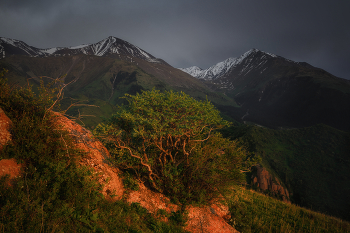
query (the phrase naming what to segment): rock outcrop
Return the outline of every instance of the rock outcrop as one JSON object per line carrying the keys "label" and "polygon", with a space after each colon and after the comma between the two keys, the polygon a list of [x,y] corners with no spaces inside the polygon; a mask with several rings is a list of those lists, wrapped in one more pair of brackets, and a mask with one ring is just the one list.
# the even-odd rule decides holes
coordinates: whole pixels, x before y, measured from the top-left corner
{"label": "rock outcrop", "polygon": [[113,196],[112,200],[116,200],[121,199],[124,192],[123,184],[122,180],[119,176],[120,172],[117,168],[114,167],[109,164],[108,160],[110,156],[108,151],[99,140],[95,139],[92,133],[75,122],[65,117],[58,113],[54,113],[56,118],[57,128],[59,129],[68,131],[71,136],[74,140],[76,148],[80,149],[86,152],[86,156],[82,159],[81,164],[89,167],[92,167],[99,176],[99,182],[103,184],[104,186],[102,193],[106,198],[111,198],[111,193]]}
{"label": "rock outcrop", "polygon": [[[228,207],[218,202],[215,202],[208,206],[203,207],[189,206],[185,209],[188,213],[188,221],[187,219],[185,230],[195,233],[234,233],[238,232],[232,226],[227,223],[231,218],[231,216]],[[128,194],[127,202],[132,203],[140,203],[141,206],[145,208],[151,213],[156,213],[160,209],[165,210],[169,214],[177,211],[181,208],[179,206],[171,203],[169,199],[160,193],[156,193],[148,189],[141,183],[138,191],[133,191]],[[166,221],[168,219],[163,219]]]}
{"label": "rock outcrop", "polygon": [[21,164],[18,164],[15,159],[3,159],[1,160],[0,161],[0,177],[5,175],[9,175],[9,180],[7,181],[7,185],[11,187],[13,183],[12,183],[14,179],[21,176],[21,168],[22,168]]}
{"label": "rock outcrop", "polygon": [[0,109],[0,150],[2,149],[4,145],[10,141],[11,141],[11,135],[10,130],[12,123],[12,122],[7,116],[1,108]]}
{"label": "rock outcrop", "polygon": [[288,190],[283,186],[282,185],[281,181],[280,181],[275,177],[270,174],[266,169],[260,165],[256,165],[258,166],[255,166],[256,170],[256,174],[255,171],[252,176],[252,181],[253,185],[257,186],[261,191],[265,192],[269,192],[273,195],[271,196],[279,197],[285,202],[286,202],[290,203],[290,199]]}
{"label": "rock outcrop", "polygon": [[[17,163],[15,159],[4,159],[0,160],[0,177],[5,175],[9,175],[9,180],[7,184],[7,185],[11,186],[12,184],[13,179],[17,178],[21,173],[21,165]],[[0,109],[0,151],[3,147],[3,146],[11,141],[11,134],[10,130],[12,125],[12,122],[7,116],[1,108]]]}

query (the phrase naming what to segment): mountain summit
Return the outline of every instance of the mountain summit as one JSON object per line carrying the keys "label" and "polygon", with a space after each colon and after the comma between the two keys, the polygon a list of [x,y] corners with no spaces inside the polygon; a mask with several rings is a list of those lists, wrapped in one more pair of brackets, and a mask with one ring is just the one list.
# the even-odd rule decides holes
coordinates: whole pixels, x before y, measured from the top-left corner
{"label": "mountain summit", "polygon": [[[181,70],[197,78],[207,80],[213,80],[224,77],[230,74],[233,70],[239,70],[240,75],[245,75],[249,73],[252,69],[261,69],[269,58],[278,58],[276,57],[283,58],[276,55],[258,50],[259,49],[252,49],[237,58],[229,58],[210,67],[206,69],[202,69],[196,66],[194,66],[187,68],[178,68]],[[261,72],[265,71],[262,68]]]}
{"label": "mountain summit", "polygon": [[111,36],[98,42],[93,44],[89,44],[81,45],[70,47],[58,47],[42,49],[31,46],[23,42],[18,40],[0,37],[0,58],[4,58],[13,55],[26,55],[32,57],[39,57],[62,56],[66,56],[82,54],[88,55],[103,56],[129,57],[130,58],[135,57],[151,62],[161,62],[161,60],[156,58],[150,54],[136,46],[128,42],[123,40],[116,37]]}

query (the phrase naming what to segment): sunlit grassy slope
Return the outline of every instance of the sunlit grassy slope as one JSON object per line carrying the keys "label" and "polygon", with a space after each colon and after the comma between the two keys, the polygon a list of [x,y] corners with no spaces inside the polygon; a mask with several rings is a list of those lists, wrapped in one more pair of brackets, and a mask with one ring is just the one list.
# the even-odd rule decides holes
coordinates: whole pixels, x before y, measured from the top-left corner
{"label": "sunlit grassy slope", "polygon": [[314,233],[319,232],[350,232],[350,224],[348,222],[316,212],[291,204],[285,203],[259,193],[239,187],[235,187],[231,200],[230,208],[232,216],[231,225],[233,225],[238,231],[246,233],[254,232],[259,233],[268,232],[285,233],[310,232]]}
{"label": "sunlit grassy slope", "polygon": [[291,194],[291,200],[299,205],[346,219],[350,219],[350,202],[347,200],[350,195],[349,183],[350,175],[349,169],[350,165],[350,133],[341,131],[325,125],[316,125],[311,127],[296,129],[275,130],[256,126],[246,126],[234,127],[226,131],[225,134],[233,139],[239,139],[246,144],[249,150],[262,158],[262,164],[271,172],[279,177],[287,187]]}

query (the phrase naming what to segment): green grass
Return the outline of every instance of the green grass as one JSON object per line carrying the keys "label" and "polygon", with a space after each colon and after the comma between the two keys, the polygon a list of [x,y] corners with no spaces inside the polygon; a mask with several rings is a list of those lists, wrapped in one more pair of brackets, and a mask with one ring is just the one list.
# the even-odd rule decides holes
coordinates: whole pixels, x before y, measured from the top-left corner
{"label": "green grass", "polygon": [[254,232],[261,233],[266,232],[270,233],[274,232],[279,233],[285,233],[310,232],[314,233],[319,232],[350,232],[350,223],[345,221],[303,208],[295,205],[282,202],[251,190],[247,190],[240,187],[235,187],[235,190],[232,195],[230,202],[230,209],[232,217],[230,224],[236,228],[239,232],[246,233]]}
{"label": "green grass", "polygon": [[239,139],[247,145],[249,151],[261,157],[263,166],[276,176],[286,185],[288,190],[292,193],[291,198],[292,202],[302,206],[343,218],[349,220],[349,216],[350,206],[348,200],[350,194],[350,190],[348,187],[350,160],[349,156],[350,152],[350,134],[325,125],[316,125],[311,127],[296,129],[275,130],[256,126],[243,126],[232,128],[223,134],[234,139]]}

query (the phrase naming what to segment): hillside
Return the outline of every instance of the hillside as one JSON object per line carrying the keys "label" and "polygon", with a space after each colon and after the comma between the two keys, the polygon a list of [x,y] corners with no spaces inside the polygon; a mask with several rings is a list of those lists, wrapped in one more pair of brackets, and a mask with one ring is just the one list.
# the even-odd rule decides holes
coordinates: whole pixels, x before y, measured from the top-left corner
{"label": "hillside", "polygon": [[[103,119],[100,117],[109,117],[114,110],[116,104],[122,104],[123,100],[119,98],[126,93],[133,94],[142,90],[150,90],[154,87],[161,90],[171,90],[182,91],[189,94],[197,99],[203,100],[207,98],[213,102],[225,106],[237,106],[233,100],[227,97],[222,94],[213,92],[198,80],[185,73],[166,64],[162,63],[153,63],[136,58],[132,62],[117,58],[83,55],[56,57],[32,57],[16,55],[0,60],[0,68],[5,68],[9,70],[8,78],[11,83],[17,83],[22,86],[27,85],[27,78],[34,87],[38,87],[40,82],[40,76],[47,83],[51,81],[48,77],[53,78],[63,77],[64,83],[73,82],[66,87],[64,96],[67,98],[62,102],[63,110],[72,103],[82,101],[83,104],[95,105],[99,107],[90,107],[84,106],[79,108],[81,115],[93,115],[97,117],[85,117],[83,121],[87,127],[94,127]],[[76,117],[78,116],[77,108],[72,108],[68,113]]]}
{"label": "hillside", "polygon": [[291,199],[292,203],[335,216],[350,220],[348,215],[350,208],[348,200],[350,193],[348,186],[350,161],[349,157],[350,151],[350,133],[341,131],[325,125],[317,125],[310,127],[297,129],[283,130],[277,130],[254,126],[247,126],[233,127],[225,131],[224,134],[232,139],[238,139],[247,146],[248,150],[257,156],[262,157],[262,165],[278,177],[284,183],[291,194]]}
{"label": "hillside", "polygon": [[[237,232],[222,218],[228,214],[228,208],[219,203],[211,203],[206,207],[190,206],[171,203],[168,197],[150,190],[145,185],[123,173],[113,164],[111,156],[105,147],[86,129],[58,113],[51,112],[46,108],[52,104],[52,95],[42,95],[38,99],[30,89],[13,89],[0,78],[0,135],[9,135],[5,141],[0,136],[0,229],[5,232],[36,232],[40,231],[89,232],[195,232],[201,222],[206,223],[205,232],[223,232],[232,233]],[[209,208],[213,209],[212,213]]]}
{"label": "hillside", "polygon": [[[77,124],[58,114],[51,115],[44,110],[53,103],[50,98],[36,98],[31,91],[14,89],[0,80],[0,106],[9,117],[11,132],[11,142],[4,145],[0,152],[0,165],[4,160],[15,159],[20,162],[20,173],[11,178],[9,187],[8,178],[1,176],[0,183],[0,229],[6,232],[23,232],[54,231],[58,230],[73,232],[185,232],[184,227],[192,232],[237,232],[224,221],[226,228],[218,228],[219,219],[222,209],[213,206],[204,208],[195,207],[189,210],[188,216],[180,211],[172,211],[168,214],[166,210],[155,212],[149,210],[158,200],[165,201],[166,197],[157,199],[157,195],[140,186],[139,191],[135,190],[135,186],[132,179],[124,177],[124,185],[129,194],[129,198],[138,202],[131,204],[124,199],[116,200],[119,194],[114,192],[124,189],[111,183],[118,179],[119,173],[105,161],[104,157],[108,154],[98,141],[93,139],[88,131]],[[241,232],[288,232],[292,231],[345,232],[350,231],[350,224],[335,218],[296,207],[238,187],[234,187],[232,193],[227,198],[231,216],[225,220]],[[0,124],[1,135],[7,131],[8,127]],[[193,219],[185,224],[188,217]],[[169,218],[167,222],[163,222],[163,218]],[[176,208],[172,203],[165,204]],[[4,112],[0,112],[2,120]],[[155,205],[165,205],[161,202]]]}
{"label": "hillside", "polygon": [[[84,122],[89,127],[93,127],[102,120],[101,117],[109,117],[114,106],[123,102],[119,98],[126,93],[133,94],[142,90],[149,90],[154,87],[161,90],[173,90],[186,92],[197,99],[204,100],[208,98],[213,103],[224,106],[238,106],[233,99],[228,97],[221,93],[216,93],[195,78],[171,66],[161,59],[156,58],[152,55],[126,41],[111,36],[93,44],[74,46],[65,48],[61,47],[44,49],[32,47],[24,42],[12,39],[0,37],[0,54],[2,51],[2,58],[0,62],[0,69],[5,68],[9,70],[8,80],[12,83],[18,83],[22,86],[27,84],[28,77],[32,85],[38,86],[40,77],[44,77],[48,83],[48,78],[55,78],[63,77],[64,84],[73,81],[65,91],[65,96],[87,104],[100,106],[100,108],[86,107],[81,108],[79,113],[76,108],[71,109],[70,114],[76,117],[80,115],[93,115],[97,117],[86,116]],[[68,99],[62,104],[66,107],[70,105],[72,100]]]}
{"label": "hillside", "polygon": [[321,213],[308,210],[295,205],[282,202],[268,197],[260,193],[242,188],[238,187],[234,192],[230,207],[231,213],[234,216],[232,220],[234,227],[241,232],[253,232],[260,233],[264,232],[268,233],[273,232],[285,233],[290,232],[350,232],[350,226],[348,222],[338,220],[339,219],[325,215]]}

